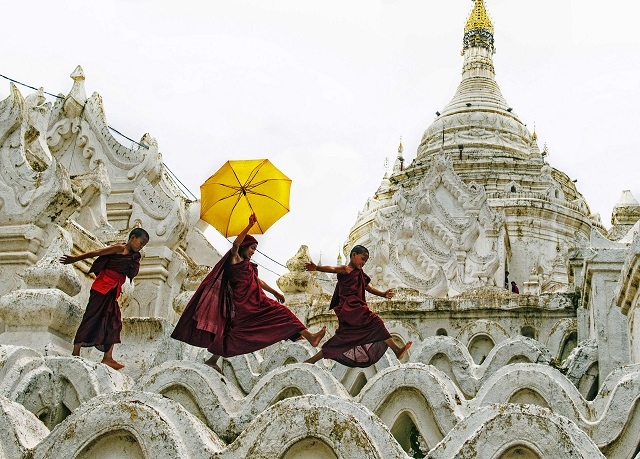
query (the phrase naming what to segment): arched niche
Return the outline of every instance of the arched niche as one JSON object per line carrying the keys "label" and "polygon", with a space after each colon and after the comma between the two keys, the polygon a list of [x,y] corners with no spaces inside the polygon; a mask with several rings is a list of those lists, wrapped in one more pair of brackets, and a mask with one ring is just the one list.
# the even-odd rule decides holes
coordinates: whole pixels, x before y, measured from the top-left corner
{"label": "arched niche", "polygon": [[587,401],[593,401],[597,394],[599,387],[599,366],[597,362],[594,362],[589,368],[580,379],[578,385],[578,389],[579,391]]}
{"label": "arched niche", "polygon": [[537,331],[534,327],[526,325],[521,327],[520,334],[525,337],[533,339],[537,339]]}
{"label": "arched niche", "polygon": [[295,387],[288,387],[280,392],[277,397],[275,397],[272,403],[273,404],[274,404],[280,401],[288,398],[295,397],[303,395],[299,388]]}
{"label": "arched niche", "polygon": [[204,423],[207,424],[207,417],[202,411],[197,401],[194,397],[191,391],[180,384],[174,384],[160,391],[160,394],[167,398],[177,402],[194,415]]}
{"label": "arched niche", "polygon": [[527,404],[531,404],[540,406],[546,408],[550,408],[545,398],[541,396],[538,392],[530,389],[521,389],[516,392],[512,395],[508,401],[510,403]]}
{"label": "arched niche", "polygon": [[492,339],[489,335],[485,334],[478,334],[473,336],[469,342],[468,347],[469,352],[475,363],[479,365],[483,363],[486,358],[495,345],[494,341]]}
{"label": "arched niche", "polygon": [[350,395],[354,397],[358,395],[364,386],[366,385],[367,381],[366,374],[365,376],[364,372],[360,372],[356,378],[355,379],[350,389],[349,390]]}
{"label": "arched niche", "polygon": [[411,454],[411,457],[425,457],[424,455],[428,450],[428,448],[423,440],[420,432],[411,416],[407,412],[403,412],[396,420],[390,430],[395,439],[396,439],[405,452]]}
{"label": "arched niche", "polygon": [[334,451],[323,441],[315,437],[313,438],[307,438],[297,442],[287,449],[281,459],[338,459]]}
{"label": "arched niche", "polygon": [[570,332],[566,337],[562,345],[560,355],[560,359],[559,357],[560,362],[564,362],[569,355],[576,347],[578,342],[577,335],[577,331]]}
{"label": "arched niche", "polygon": [[450,358],[446,354],[442,353],[437,353],[429,360],[428,364],[433,366],[444,373],[453,381],[457,384],[457,379],[453,370],[453,367]]}
{"label": "arched niche", "polygon": [[528,446],[522,445],[516,445],[512,446],[497,457],[497,459],[541,459],[540,455]]}
{"label": "arched niche", "polygon": [[90,443],[75,457],[78,459],[145,459],[145,456],[135,436],[126,430],[117,430],[99,437]]}

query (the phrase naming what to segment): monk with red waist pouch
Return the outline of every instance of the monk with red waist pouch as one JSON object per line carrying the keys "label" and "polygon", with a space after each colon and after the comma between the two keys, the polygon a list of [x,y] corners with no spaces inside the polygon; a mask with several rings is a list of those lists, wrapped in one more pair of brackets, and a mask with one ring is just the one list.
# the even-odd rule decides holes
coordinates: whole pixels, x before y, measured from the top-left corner
{"label": "monk with red waist pouch", "polygon": [[87,252],[77,256],[65,255],[60,258],[60,263],[69,264],[88,258],[97,257],[89,271],[97,275],[92,285],[88,303],[83,316],[82,321],[76,333],[72,355],[79,356],[81,348],[93,346],[104,353],[103,363],[117,370],[125,366],[116,361],[112,356],[114,344],[121,342],[120,335],[122,328],[121,310],[117,301],[121,293],[122,287],[127,278],[132,279],[138,274],[140,265],[140,251],[149,241],[148,232],[141,228],[136,228],[130,232],[128,241],[93,251]]}

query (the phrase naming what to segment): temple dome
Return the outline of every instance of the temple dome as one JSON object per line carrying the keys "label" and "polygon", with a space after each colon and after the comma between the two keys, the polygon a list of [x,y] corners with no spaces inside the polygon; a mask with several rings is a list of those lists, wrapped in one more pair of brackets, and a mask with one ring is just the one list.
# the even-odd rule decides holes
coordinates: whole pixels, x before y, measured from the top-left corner
{"label": "temple dome", "polygon": [[407,166],[401,147],[392,172],[358,215],[345,246],[360,244],[370,248],[369,268],[373,284],[386,288],[409,288],[431,297],[454,297],[471,289],[502,286],[506,272],[523,287],[523,291],[548,293],[564,291],[571,286],[567,268],[570,248],[589,238],[593,227],[602,227],[591,215],[588,205],[570,177],[545,162],[546,148],[542,153],[537,144],[537,135],[531,133],[505,100],[496,81],[492,56],[495,51],[492,24],[481,0],[476,0],[464,30],[462,79],[454,96],[424,133],[415,159]]}
{"label": "temple dome", "polygon": [[497,151],[511,153],[519,157],[539,154],[535,140],[524,124],[512,111],[510,106],[503,96],[496,81],[492,56],[495,51],[493,32],[493,26],[487,14],[482,0],[476,0],[474,7],[466,23],[462,51],[464,61],[461,81],[453,98],[444,109],[437,113],[438,117],[424,132],[418,151],[417,158],[421,159],[438,152],[442,148],[457,151],[462,144],[466,148],[480,148],[491,155]]}

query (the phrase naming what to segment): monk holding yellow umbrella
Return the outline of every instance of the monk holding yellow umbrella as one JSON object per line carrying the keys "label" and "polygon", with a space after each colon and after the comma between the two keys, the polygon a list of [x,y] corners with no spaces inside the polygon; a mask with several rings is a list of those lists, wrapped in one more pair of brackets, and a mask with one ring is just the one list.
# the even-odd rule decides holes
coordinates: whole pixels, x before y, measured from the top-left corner
{"label": "monk holding yellow umbrella", "polygon": [[[223,373],[217,363],[220,356],[227,357],[254,352],[285,339],[296,340],[303,336],[315,348],[326,333],[324,327],[313,334],[284,304],[284,295],[268,285],[258,277],[257,265],[250,260],[257,248],[258,241],[248,233],[261,234],[289,210],[289,193],[291,181],[267,160],[248,160],[244,161],[229,161],[201,186],[201,219],[211,224],[225,236],[237,235],[231,248],[216,265],[199,286],[186,307],[171,336],[176,339],[195,346],[207,348],[213,355],[204,363]],[[271,293],[277,301],[266,296],[265,291]]]}
{"label": "monk holding yellow umbrella", "polygon": [[255,225],[250,229],[249,234],[262,234],[280,218],[289,211],[289,200],[291,180],[277,168],[267,158],[258,160],[246,160],[228,161],[201,186],[201,219],[212,225],[226,237],[238,235],[247,224],[247,217],[252,214],[256,214],[259,218]]}

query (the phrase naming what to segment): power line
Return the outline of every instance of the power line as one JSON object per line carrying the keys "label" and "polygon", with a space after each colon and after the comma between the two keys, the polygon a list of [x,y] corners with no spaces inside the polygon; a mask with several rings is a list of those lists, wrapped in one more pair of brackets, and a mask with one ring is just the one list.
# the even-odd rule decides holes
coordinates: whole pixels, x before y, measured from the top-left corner
{"label": "power line", "polygon": [[[0,73],[0,77],[4,78],[10,81],[23,86],[33,89],[37,91],[40,89],[26,84],[14,79],[1,74]],[[64,97],[46,92],[47,91],[43,91],[43,93],[59,99],[63,99]]]}
{"label": "power line", "polygon": [[187,186],[182,183],[179,179],[163,161],[163,164],[165,168],[173,180],[175,180],[184,190],[185,191],[189,193],[194,200],[195,200],[199,199],[191,192]]}
{"label": "power line", "polygon": [[[143,148],[148,150],[150,147],[147,145],[134,140],[110,125],[107,125],[108,129],[125,139]],[[192,197],[197,200],[197,198],[184,183],[181,182],[175,174],[171,171],[164,161],[163,164],[164,166],[174,180]],[[0,74],[0,77],[17,84],[34,90],[39,91],[40,89],[28,84],[19,81],[10,77]],[[64,96],[57,95],[44,91],[42,92],[57,99],[64,99]],[[84,112],[84,106],[83,109]]]}
{"label": "power line", "polygon": [[[149,146],[138,142],[126,136],[116,129],[109,125],[106,126],[112,131],[126,139],[146,149],[149,149]],[[37,91],[43,88],[37,88],[33,86],[19,81],[7,76],[0,74],[0,77],[4,78],[9,81]],[[65,96],[56,95],[43,90],[43,93],[53,97],[57,99],[64,99]]]}
{"label": "power line", "polygon": [[256,249],[256,252],[260,253],[262,255],[280,266],[288,269],[286,265],[284,265],[281,263],[277,261],[263,253]]}
{"label": "power line", "polygon": [[[177,182],[179,186],[196,200],[199,199],[190,190],[171,170],[163,161],[164,166],[171,178]],[[146,149],[150,149],[148,145],[136,141],[125,135],[116,129],[109,125],[107,125],[108,129],[135,144]],[[0,77],[17,84],[34,90],[38,91],[42,88],[37,88],[4,75],[0,74]],[[280,266],[288,269],[285,265],[272,258],[260,251],[256,250],[258,253]],[[57,99],[64,99],[64,96],[57,95],[44,91],[42,92]],[[276,275],[280,276],[280,274],[262,265],[258,264],[258,266]]]}
{"label": "power line", "polygon": [[[276,272],[259,263],[257,263],[254,259],[254,261],[259,267],[264,269],[278,276],[282,276],[282,274]],[[256,251],[256,252],[264,256],[270,260],[283,267],[286,268],[286,266],[280,263],[261,252],[257,250]],[[228,243],[232,245],[233,243],[227,239],[225,239]]]}

